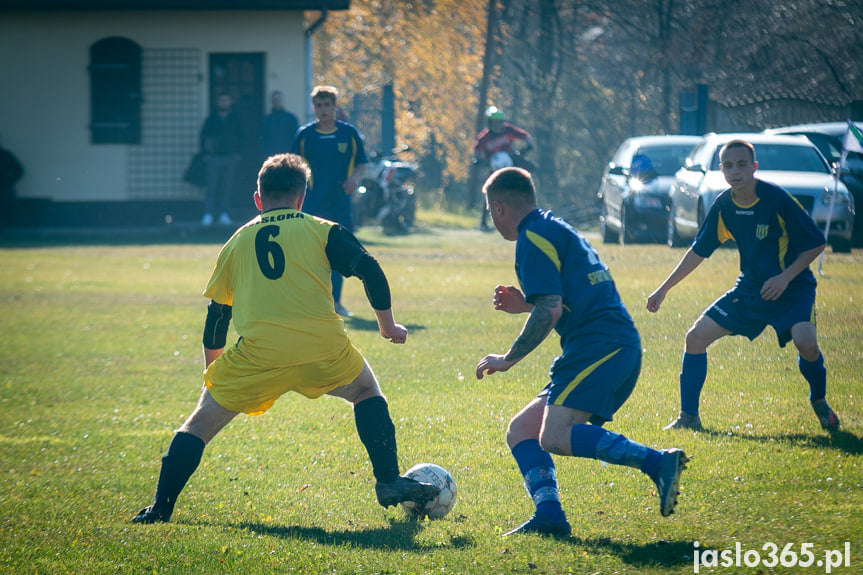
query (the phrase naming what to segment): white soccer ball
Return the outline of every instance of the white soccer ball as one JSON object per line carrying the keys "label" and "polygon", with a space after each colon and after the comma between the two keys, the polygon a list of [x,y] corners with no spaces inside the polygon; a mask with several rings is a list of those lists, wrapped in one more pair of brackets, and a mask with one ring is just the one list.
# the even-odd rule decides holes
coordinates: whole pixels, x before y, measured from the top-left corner
{"label": "white soccer ball", "polygon": [[401,505],[409,515],[418,517],[427,516],[431,519],[439,519],[447,515],[454,505],[456,500],[456,485],[450,473],[441,466],[430,463],[419,463],[408,470],[402,475],[420,482],[434,485],[440,489],[439,495],[422,509],[418,508],[414,502],[402,502]]}

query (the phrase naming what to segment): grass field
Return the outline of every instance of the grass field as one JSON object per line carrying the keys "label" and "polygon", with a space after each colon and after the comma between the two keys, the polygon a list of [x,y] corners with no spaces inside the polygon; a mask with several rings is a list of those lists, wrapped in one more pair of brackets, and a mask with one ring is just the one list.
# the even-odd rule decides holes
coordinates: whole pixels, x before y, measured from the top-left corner
{"label": "grass field", "polygon": [[[425,460],[449,468],[459,487],[459,499],[452,513],[441,521],[409,522],[401,510],[376,505],[370,467],[356,434],[350,407],[338,399],[285,396],[262,417],[240,416],[208,447],[169,524],[134,526],[127,520],[151,500],[162,452],[198,397],[202,365],[200,338],[207,302],[199,295],[219,248],[218,243],[0,248],[0,350],[0,573],[108,573],[454,573],[692,573],[695,551],[758,550],[764,560],[756,566],[701,567],[701,573],[824,573],[827,550],[850,551],[833,573],[863,573],[863,290],[863,254],[827,255],[819,288],[819,333],[829,370],[828,398],[842,419],[843,430],[832,436],[821,430],[807,401],[808,388],[796,368],[796,352],[779,348],[770,330],[753,343],[730,337],[712,346],[702,409],[705,433],[662,432],[678,408],[677,380],[684,332],[702,309],[733,283],[737,253],[722,249],[670,294],[658,316],[644,310],[645,297],[665,276],[683,253],[663,246],[605,246],[592,236],[642,334],[645,353],[640,384],[609,428],[655,447],[683,447],[692,458],[683,480],[678,513],[662,519],[652,483],[638,472],[589,460],[556,458],[563,499],[574,533],[566,542],[532,536],[502,539],[499,535],[527,518],[533,510],[502,436],[509,418],[545,384],[548,365],[559,348],[555,337],[509,372],[476,381],[473,368],[485,353],[506,351],[524,319],[493,311],[490,294],[495,283],[514,283],[511,242],[475,231],[436,228],[393,239],[365,229],[358,234],[385,267],[392,287],[397,319],[412,330],[406,346],[393,346],[380,338],[359,281],[346,281],[344,303],[357,314],[347,322],[348,331],[375,370],[391,405],[403,469]],[[812,567],[770,567],[770,543],[787,564],[804,549],[814,552]]]}

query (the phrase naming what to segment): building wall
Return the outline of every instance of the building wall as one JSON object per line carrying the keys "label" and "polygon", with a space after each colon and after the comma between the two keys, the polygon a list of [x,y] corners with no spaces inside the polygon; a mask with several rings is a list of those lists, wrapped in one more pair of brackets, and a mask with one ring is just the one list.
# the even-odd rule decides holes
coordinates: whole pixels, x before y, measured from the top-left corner
{"label": "building wall", "polygon": [[[130,165],[141,166],[142,150],[126,144],[90,144],[90,105],[89,48],[94,42],[109,36],[124,36],[139,44],[147,55],[172,50],[179,53],[200,52],[199,69],[194,80],[200,88],[187,96],[198,100],[184,105],[200,111],[199,128],[208,110],[208,54],[214,52],[265,52],[265,95],[277,88],[286,94],[286,106],[301,118],[307,99],[303,80],[305,60],[302,12],[275,11],[123,12],[5,12],[0,20],[0,144],[15,154],[27,170],[16,191],[21,198],[47,198],[57,201],[127,200],[136,199],[130,189]],[[142,121],[146,127],[148,107],[145,102]],[[197,129],[190,141],[197,145]]]}

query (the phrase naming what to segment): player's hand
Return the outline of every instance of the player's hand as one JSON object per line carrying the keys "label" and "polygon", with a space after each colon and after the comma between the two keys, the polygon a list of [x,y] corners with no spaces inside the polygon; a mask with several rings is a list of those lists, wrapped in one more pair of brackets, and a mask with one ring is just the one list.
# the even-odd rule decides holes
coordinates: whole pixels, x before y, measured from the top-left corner
{"label": "player's hand", "polygon": [[647,303],[646,307],[649,312],[654,313],[658,312],[664,299],[667,293],[663,290],[658,289],[652,293],[648,296]]}
{"label": "player's hand", "polygon": [[358,181],[353,177],[349,177],[344,181],[343,186],[344,193],[347,195],[351,195],[355,193],[358,187]]}
{"label": "player's hand", "polygon": [[380,328],[380,333],[383,338],[388,339],[391,343],[401,344],[405,343],[408,332],[407,328],[401,324],[394,323],[391,325],[386,327],[382,326]]}
{"label": "player's hand", "polygon": [[495,309],[513,314],[526,313],[531,311],[532,307],[529,303],[527,303],[523,294],[516,286],[505,286],[499,285],[495,287],[493,301]]}
{"label": "player's hand", "polygon": [[493,354],[489,354],[482,359],[477,365],[476,370],[476,376],[478,380],[483,379],[484,375],[490,375],[496,372],[505,372],[517,362],[506,361],[505,355]]}
{"label": "player's hand", "polygon": [[763,285],[760,291],[761,298],[767,301],[774,301],[780,298],[786,289],[789,282],[781,274],[768,279]]}

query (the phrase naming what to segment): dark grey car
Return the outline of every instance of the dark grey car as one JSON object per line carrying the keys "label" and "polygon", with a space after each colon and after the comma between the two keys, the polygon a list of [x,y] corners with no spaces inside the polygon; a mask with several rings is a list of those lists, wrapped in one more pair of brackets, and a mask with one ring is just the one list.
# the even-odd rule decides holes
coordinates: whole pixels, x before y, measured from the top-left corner
{"label": "dark grey car", "polygon": [[[641,241],[661,242],[665,240],[667,226],[668,194],[675,172],[680,168],[692,147],[701,140],[698,136],[656,135],[629,138],[620,145],[606,168],[597,194],[601,204],[600,228],[603,241],[607,243],[621,241],[625,244]],[[633,170],[633,158],[638,150],[647,157],[653,172],[637,173]]]}

